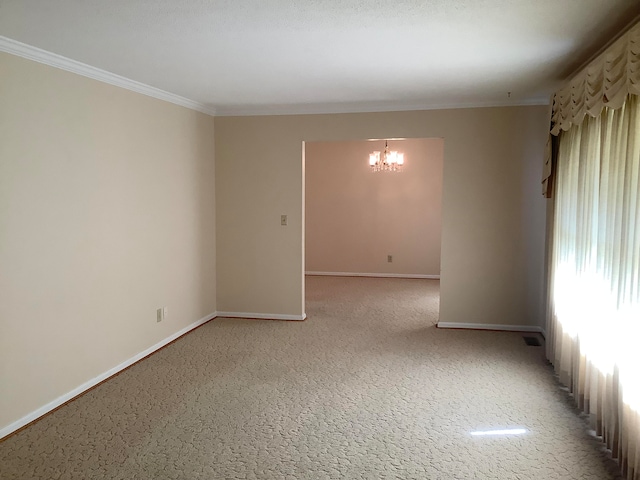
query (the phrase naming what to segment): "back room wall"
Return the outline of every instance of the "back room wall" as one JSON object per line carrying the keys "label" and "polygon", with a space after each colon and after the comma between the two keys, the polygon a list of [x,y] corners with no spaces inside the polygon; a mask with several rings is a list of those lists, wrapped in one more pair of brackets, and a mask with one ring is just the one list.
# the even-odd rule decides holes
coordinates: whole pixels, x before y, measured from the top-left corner
{"label": "back room wall", "polygon": [[306,194],[305,207],[305,261],[307,273],[333,273],[440,277],[442,168],[444,140],[439,138],[419,139],[389,140],[389,149],[403,153],[406,161],[402,172],[382,172],[372,173],[368,163],[369,155],[373,150],[384,150],[384,141],[306,142],[305,190]]}

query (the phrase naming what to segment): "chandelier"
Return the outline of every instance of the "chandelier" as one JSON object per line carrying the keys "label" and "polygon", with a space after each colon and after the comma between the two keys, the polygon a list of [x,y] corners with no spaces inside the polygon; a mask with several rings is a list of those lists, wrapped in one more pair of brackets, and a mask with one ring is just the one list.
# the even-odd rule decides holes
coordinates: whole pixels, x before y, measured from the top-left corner
{"label": "chandelier", "polygon": [[374,172],[386,171],[395,172],[401,172],[404,164],[404,154],[396,151],[390,151],[386,139],[385,142],[385,147],[383,152],[377,151],[372,152],[369,156],[369,165],[373,173]]}

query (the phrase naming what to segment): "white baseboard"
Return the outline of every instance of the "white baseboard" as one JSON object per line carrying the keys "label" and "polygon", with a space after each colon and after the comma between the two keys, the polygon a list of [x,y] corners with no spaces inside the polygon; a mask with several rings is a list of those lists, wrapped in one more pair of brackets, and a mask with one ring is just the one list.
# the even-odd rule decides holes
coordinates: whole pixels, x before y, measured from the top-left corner
{"label": "white baseboard", "polygon": [[315,276],[336,276],[359,277],[393,278],[425,279],[440,279],[440,275],[405,274],[387,273],[367,273],[345,272],[329,272],[307,271],[304,275]]}
{"label": "white baseboard", "polygon": [[438,322],[436,327],[447,329],[464,329],[487,330],[504,331],[519,332],[544,333],[544,329],[538,326],[518,325],[488,324],[465,323],[451,322]]}
{"label": "white baseboard", "polygon": [[215,313],[217,317],[235,318],[254,319],[277,320],[297,321],[301,321],[306,319],[306,312],[301,315],[279,314],[247,312],[220,312],[220,311]]}
{"label": "white baseboard", "polygon": [[16,421],[0,429],[0,439],[12,433],[62,405],[95,386],[132,365],[147,356],[151,354],[185,334],[212,319],[217,315],[214,313],[204,317],[164,339],[154,345],[130,358],[122,363],[82,384],[71,391],[61,396],[49,403],[37,409]]}

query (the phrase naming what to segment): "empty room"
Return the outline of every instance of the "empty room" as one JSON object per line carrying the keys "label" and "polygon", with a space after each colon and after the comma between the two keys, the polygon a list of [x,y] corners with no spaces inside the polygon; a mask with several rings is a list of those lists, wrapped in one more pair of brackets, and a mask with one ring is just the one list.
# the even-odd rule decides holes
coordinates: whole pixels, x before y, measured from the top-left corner
{"label": "empty room", "polygon": [[[333,316],[348,317],[354,326],[360,323],[355,319],[354,310],[372,320],[370,309],[374,303],[388,310],[377,314],[388,324],[395,322],[394,315],[405,316],[410,302],[423,328],[434,326],[438,321],[442,217],[442,174],[444,143],[442,138],[399,139],[395,138],[326,142],[304,142],[305,199],[305,286],[307,315],[329,310],[339,302],[350,308],[350,312]],[[365,324],[359,327],[365,329],[376,328]]]}
{"label": "empty room", "polygon": [[324,1],[300,2],[0,0],[0,479],[609,479],[640,480],[640,353],[636,345],[640,329],[640,4],[635,0],[475,1]]}

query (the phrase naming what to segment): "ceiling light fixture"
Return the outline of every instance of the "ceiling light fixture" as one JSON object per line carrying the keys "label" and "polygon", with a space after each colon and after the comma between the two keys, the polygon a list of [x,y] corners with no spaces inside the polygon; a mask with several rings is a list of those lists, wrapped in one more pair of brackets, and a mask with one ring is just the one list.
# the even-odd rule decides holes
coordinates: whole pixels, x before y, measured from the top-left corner
{"label": "ceiling light fixture", "polygon": [[383,152],[377,151],[372,152],[369,156],[369,166],[373,172],[387,171],[394,172],[401,172],[404,165],[404,154],[396,151],[389,151],[388,143],[385,139],[385,147]]}

